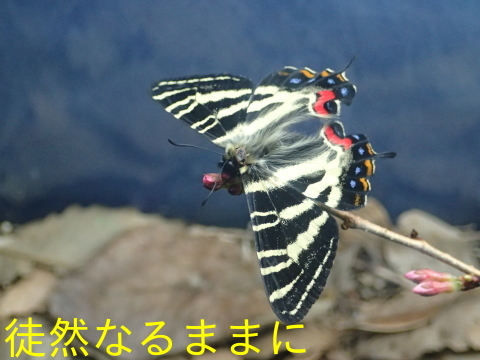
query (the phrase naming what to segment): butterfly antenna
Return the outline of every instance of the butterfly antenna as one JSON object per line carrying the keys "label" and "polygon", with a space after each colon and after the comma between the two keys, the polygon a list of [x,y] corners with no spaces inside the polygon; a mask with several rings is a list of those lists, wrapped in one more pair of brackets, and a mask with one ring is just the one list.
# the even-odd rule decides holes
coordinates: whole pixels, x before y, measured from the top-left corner
{"label": "butterfly antenna", "polygon": [[184,147],[195,148],[205,150],[211,152],[212,152],[221,156],[223,156],[224,155],[213,150],[209,149],[194,145],[190,144],[180,144],[176,143],[173,141],[169,139],[168,138],[168,142],[172,145],[179,147]]}
{"label": "butterfly antenna", "polygon": [[216,184],[216,183],[215,181],[214,185],[211,190],[208,196],[202,201],[201,206],[203,207],[206,203],[211,195],[213,194]]}

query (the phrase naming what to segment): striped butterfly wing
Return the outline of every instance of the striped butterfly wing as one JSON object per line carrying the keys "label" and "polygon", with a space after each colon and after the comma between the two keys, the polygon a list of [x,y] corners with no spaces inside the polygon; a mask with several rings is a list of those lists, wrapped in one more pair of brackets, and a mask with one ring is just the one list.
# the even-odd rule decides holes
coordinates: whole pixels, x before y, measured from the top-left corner
{"label": "striped butterfly wing", "polygon": [[[346,136],[342,124],[337,121],[329,124],[320,131],[320,138],[331,147],[329,151],[324,153],[324,159],[325,168],[313,177],[306,176],[297,178],[288,184],[304,196],[333,208],[344,210],[355,210],[367,204],[367,194],[371,187],[368,177],[375,173],[375,157],[394,157],[393,153],[376,154],[365,135],[361,134],[350,135]],[[318,159],[310,164],[313,169],[315,161],[322,161]]]}
{"label": "striped butterfly wing", "polygon": [[[273,310],[279,319],[288,325],[301,321],[318,298],[323,289],[332,266],[336,251],[338,238],[338,228],[334,219],[321,209],[311,200],[299,195],[299,193],[288,186],[288,185],[263,191],[246,192],[255,238],[256,248],[262,277],[267,296]],[[251,181],[255,181],[251,178],[245,182],[247,190]]]}
{"label": "striped butterfly wing", "polygon": [[329,69],[319,73],[307,68],[299,69],[292,67],[286,67],[265,77],[255,90],[251,80],[244,77],[225,74],[188,77],[160,81],[152,87],[152,98],[158,102],[175,117],[182,120],[221,147],[235,136],[242,135],[246,136],[280,123],[292,116],[305,116],[326,118],[338,115],[340,111],[340,102],[349,106],[356,92],[355,86],[350,83],[343,72],[336,73]]}
{"label": "striped butterfly wing", "polygon": [[350,105],[356,92],[355,86],[350,83],[343,72],[337,72],[327,69],[319,73],[307,68],[299,69],[292,67],[286,67],[269,75],[262,80],[251,97],[246,113],[246,121],[240,123],[225,134],[211,141],[220,146],[224,146],[234,139],[244,136],[252,136],[260,132],[269,132],[272,127],[285,125],[291,117],[304,118],[330,118],[340,115],[340,104]]}
{"label": "striped butterfly wing", "polygon": [[200,133],[212,140],[224,136],[238,124],[246,120],[246,110],[253,91],[253,84],[251,80],[241,76],[235,76],[223,74],[172,79],[161,81],[152,87],[152,98],[157,101],[169,112],[177,118],[182,120]]}
{"label": "striped butterfly wing", "polygon": [[303,115],[325,118],[340,115],[340,104],[350,105],[356,92],[355,86],[348,81],[344,72],[335,72],[329,68],[318,73],[308,68],[298,69],[294,67],[285,67],[271,74],[264,78],[256,89],[251,101],[248,111],[247,121],[257,121],[261,113],[270,110],[276,110],[268,117],[273,121],[279,121],[288,114]]}
{"label": "striped butterfly wing", "polygon": [[324,287],[335,257],[338,238],[338,226],[333,218],[314,203],[321,202],[331,207],[343,209],[353,209],[365,205],[369,184],[366,177],[373,174],[375,153],[364,135],[355,135],[345,136],[342,125],[338,122],[332,122],[321,129],[319,137],[296,148],[295,156],[303,161],[296,163],[269,163],[275,170],[266,172],[258,166],[252,166],[251,171],[242,177],[256,241],[257,253],[264,284],[272,309],[284,323],[295,323],[301,321],[318,298]]}

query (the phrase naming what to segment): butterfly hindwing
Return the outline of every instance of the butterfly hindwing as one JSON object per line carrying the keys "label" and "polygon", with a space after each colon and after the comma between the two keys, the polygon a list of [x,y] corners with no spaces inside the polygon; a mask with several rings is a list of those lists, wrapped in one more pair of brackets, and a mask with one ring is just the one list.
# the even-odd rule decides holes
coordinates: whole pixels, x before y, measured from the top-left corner
{"label": "butterfly hindwing", "polygon": [[273,310],[280,320],[288,324],[299,322],[305,316],[312,305],[318,298],[325,284],[334,260],[338,238],[338,228],[334,219],[314,204],[312,200],[305,198],[289,187],[272,188],[265,191],[247,192],[247,198],[255,237],[256,249],[263,281],[269,302]]}
{"label": "butterfly hindwing", "polygon": [[[295,135],[289,134],[291,143],[284,145],[293,152],[282,157],[281,161],[275,160],[277,148],[263,157],[262,162],[252,165],[249,172],[244,174],[242,178],[248,203],[256,241],[257,253],[266,291],[273,310],[282,321],[289,323],[297,322],[301,320],[322,291],[334,260],[338,237],[338,228],[333,218],[316,205],[314,201],[320,201],[331,207],[338,207],[344,198],[344,183],[353,160],[351,139],[343,134],[341,123],[333,122],[322,127],[318,136],[304,140],[301,134]],[[288,141],[285,135],[284,142]]]}
{"label": "butterfly hindwing", "polygon": [[[327,156],[330,161],[324,163],[325,167],[317,172],[300,177],[290,182],[290,186],[305,196],[334,208],[342,210],[350,210],[360,208],[366,204],[367,193],[370,189],[370,184],[368,177],[374,174],[376,154],[365,135],[359,134],[346,136],[340,122],[331,122],[323,127],[320,131],[320,137],[322,141],[322,145],[328,149],[319,152]],[[311,162],[310,167],[318,167],[318,159]]]}
{"label": "butterfly hindwing", "polygon": [[171,79],[158,82],[152,88],[152,97],[162,105],[171,114],[187,123],[194,129],[212,140],[222,136],[246,119],[246,111],[253,89],[253,82],[245,77],[222,74]]}
{"label": "butterfly hindwing", "polygon": [[336,73],[329,69],[323,71],[318,73],[308,68],[299,69],[292,67],[286,67],[271,74],[264,78],[256,89],[252,98],[252,103],[248,110],[247,122],[258,121],[258,117],[266,106],[281,106],[287,109],[286,113],[292,115],[298,116],[307,115],[311,117],[329,117],[340,114],[340,102],[349,106],[356,92],[355,86],[350,83],[343,72]]}

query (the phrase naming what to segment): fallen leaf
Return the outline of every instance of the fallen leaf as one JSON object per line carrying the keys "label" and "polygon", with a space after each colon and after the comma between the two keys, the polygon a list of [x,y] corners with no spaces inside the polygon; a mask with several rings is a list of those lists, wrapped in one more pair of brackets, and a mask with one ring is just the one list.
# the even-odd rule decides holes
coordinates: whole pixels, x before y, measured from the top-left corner
{"label": "fallen leaf", "polygon": [[[163,321],[167,323],[159,333],[170,336],[174,344],[170,354],[185,351],[187,345],[198,340],[187,336],[197,331],[185,329],[187,325],[198,326],[203,318],[206,325],[215,324],[214,337],[208,338],[208,343],[214,344],[231,338],[230,325],[243,325],[245,319],[249,319],[251,323],[270,323],[276,320],[267,300],[261,281],[256,259],[249,261],[242,260],[240,240],[232,241],[231,231],[213,233],[207,227],[204,234],[198,234],[198,225],[193,232],[181,222],[158,221],[157,224],[131,230],[120,235],[82,269],[65,277],[59,285],[49,305],[52,316],[68,319],[81,318],[90,326],[85,336],[92,341],[100,336],[95,327],[105,325],[106,319],[111,319],[113,325],[124,325],[132,331],[132,335],[126,336],[125,343],[132,348],[132,355],[121,355],[121,359],[144,359],[149,358],[144,347],[140,344],[155,328],[145,326],[146,322]],[[112,332],[106,336],[105,344],[116,342],[116,333]]]}
{"label": "fallen leaf", "polygon": [[[480,232],[476,232],[476,236],[472,231],[464,231],[445,222],[427,213],[420,210],[413,209],[405,212],[400,215],[397,222],[398,232],[408,236],[413,228],[419,233],[418,237],[427,241],[431,245],[455,257],[460,260],[472,265],[477,266],[478,262],[473,250],[475,245],[471,240],[474,238],[480,239]],[[397,271],[402,274],[412,270],[428,268],[441,272],[447,272],[456,275],[464,275],[461,272],[442,262],[408,247],[395,244],[391,244],[386,250],[385,256],[389,264]]]}
{"label": "fallen leaf", "polygon": [[57,278],[51,273],[40,269],[36,269],[25,278],[11,286],[4,292],[0,298],[0,318],[29,316],[36,312],[40,312],[45,309],[47,297],[48,297],[56,284]]}
{"label": "fallen leaf", "polygon": [[424,354],[450,350],[457,352],[465,352],[471,350],[480,350],[480,294],[474,291],[461,295],[454,304],[445,308],[443,312],[432,318],[429,324],[414,330],[393,334],[378,334],[358,344],[357,352],[361,357],[392,360],[417,359]]}
{"label": "fallen leaf", "polygon": [[409,291],[404,291],[390,299],[377,299],[361,303],[355,315],[341,326],[345,328],[363,330],[373,332],[391,333],[412,330],[427,325],[432,318],[437,315],[458,297],[454,295],[429,297],[421,297]]}
{"label": "fallen leaf", "polygon": [[55,267],[59,270],[71,270],[79,267],[95,254],[116,235],[126,230],[151,223],[159,217],[151,215],[145,215],[136,210],[126,208],[114,210],[99,206],[91,206],[87,208],[76,206],[71,206],[62,213],[50,215],[44,219],[31,222],[18,228],[16,232],[8,237],[14,240],[8,244],[8,251],[18,253],[23,260],[27,259],[45,265]]}

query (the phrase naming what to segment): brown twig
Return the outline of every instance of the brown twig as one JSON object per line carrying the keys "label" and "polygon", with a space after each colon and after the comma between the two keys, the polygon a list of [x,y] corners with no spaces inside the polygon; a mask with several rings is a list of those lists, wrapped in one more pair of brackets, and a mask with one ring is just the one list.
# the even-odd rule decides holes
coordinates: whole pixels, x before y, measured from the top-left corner
{"label": "brown twig", "polygon": [[350,228],[363,230],[399,244],[410,247],[447,264],[467,274],[471,275],[480,276],[480,270],[471,265],[467,264],[444,252],[443,252],[432,246],[426,241],[421,239],[404,236],[370,222],[360,217],[347,212],[331,208],[321,203],[317,203],[317,205],[329,213],[343,220],[342,228],[346,229]]}

